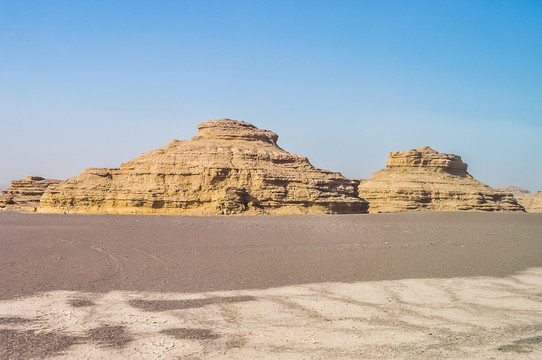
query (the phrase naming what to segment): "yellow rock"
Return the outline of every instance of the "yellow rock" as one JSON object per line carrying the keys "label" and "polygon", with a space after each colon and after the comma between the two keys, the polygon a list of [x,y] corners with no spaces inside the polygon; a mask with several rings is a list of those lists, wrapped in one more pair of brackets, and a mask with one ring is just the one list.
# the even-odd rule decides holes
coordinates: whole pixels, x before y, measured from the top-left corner
{"label": "yellow rock", "polygon": [[271,131],[259,129],[248,123],[226,119],[203,122],[198,127],[198,135],[189,140],[172,140],[167,146],[145,153],[115,169],[90,168],[58,185],[48,188],[41,200],[40,212],[73,213],[150,214],[184,214],[191,215],[240,214],[365,213],[368,207],[367,202],[356,195],[359,181],[345,178],[341,174],[313,167],[305,157],[284,151],[276,144],[278,136]]}
{"label": "yellow rock", "polygon": [[63,180],[46,179],[36,176],[29,176],[22,180],[15,180],[11,182],[11,186],[2,191],[2,195],[0,195],[0,208],[34,212],[40,206],[40,199],[48,186],[59,183]]}
{"label": "yellow rock", "polygon": [[519,203],[525,207],[526,211],[529,212],[541,213],[542,211],[542,191],[538,191],[538,192],[524,196],[522,199],[518,200]]}
{"label": "yellow rock", "polygon": [[370,180],[362,181],[359,187],[359,196],[370,202],[369,212],[393,212],[415,210],[461,211],[524,211],[523,207],[519,205],[513,195],[490,187],[474,179],[467,171],[467,164],[462,161],[460,156],[449,154],[440,153],[428,147],[423,147],[416,149],[389,153],[386,168],[373,174]]}

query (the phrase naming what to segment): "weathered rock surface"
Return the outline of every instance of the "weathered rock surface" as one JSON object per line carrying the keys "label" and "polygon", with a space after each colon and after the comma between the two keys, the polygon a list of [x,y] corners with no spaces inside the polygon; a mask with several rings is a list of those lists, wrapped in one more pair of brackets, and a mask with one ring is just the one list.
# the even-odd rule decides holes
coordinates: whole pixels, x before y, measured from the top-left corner
{"label": "weathered rock surface", "polygon": [[142,214],[190,214],[197,215],[255,213],[284,214],[319,213],[362,213],[367,211],[368,203],[356,195],[359,181],[345,178],[341,174],[313,167],[305,157],[284,151],[276,144],[278,137],[274,132],[259,129],[248,123],[226,119],[203,122],[198,127],[198,135],[189,140],[172,140],[167,146],[145,153],[115,169],[90,168],[61,184],[48,188],[41,200],[41,212]]}
{"label": "weathered rock surface", "polygon": [[513,195],[490,187],[474,179],[467,171],[467,164],[462,161],[460,156],[449,154],[440,153],[428,147],[422,147],[416,150],[393,152],[389,153],[386,168],[373,174],[371,179],[362,181],[359,186],[359,196],[370,202],[369,212],[393,212],[413,210],[465,211],[524,211],[523,207],[519,205]]}
{"label": "weathered rock surface", "polygon": [[523,206],[527,212],[542,212],[542,191],[538,191],[537,193],[531,193],[530,191],[514,186],[507,186],[509,187],[499,189],[505,192],[511,192],[517,200],[519,204]]}
{"label": "weathered rock surface", "polygon": [[510,193],[515,197],[518,202],[524,198],[532,195],[533,194],[529,191],[525,189],[515,186],[509,186],[502,188],[498,188],[498,190],[508,193]]}
{"label": "weathered rock surface", "polygon": [[61,183],[63,180],[46,179],[35,176],[29,176],[22,180],[15,180],[11,182],[11,186],[4,190],[0,196],[0,208],[27,211],[35,211],[40,205],[40,199],[47,188],[51,185]]}
{"label": "weathered rock surface", "polygon": [[529,212],[541,213],[542,211],[542,191],[539,191],[535,193],[531,193],[518,200],[519,203],[524,206],[526,211]]}

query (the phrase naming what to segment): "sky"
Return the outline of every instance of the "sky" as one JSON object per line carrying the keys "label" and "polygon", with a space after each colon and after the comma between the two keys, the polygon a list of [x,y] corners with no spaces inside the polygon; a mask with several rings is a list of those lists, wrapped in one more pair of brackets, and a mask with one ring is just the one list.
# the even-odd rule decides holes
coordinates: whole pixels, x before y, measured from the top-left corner
{"label": "sky", "polygon": [[307,156],[314,166],[340,172],[347,177],[364,178],[385,167],[387,152],[429,146],[441,152],[460,154],[474,177],[492,187],[514,185],[534,191],[542,189],[542,0],[420,0],[398,1],[330,0],[114,1],[0,0],[0,185],[30,175],[66,179],[89,167],[116,167],[142,153],[165,145],[172,139],[188,139],[196,134],[198,124],[209,119],[229,118],[248,122],[279,134],[278,144],[285,150]]}

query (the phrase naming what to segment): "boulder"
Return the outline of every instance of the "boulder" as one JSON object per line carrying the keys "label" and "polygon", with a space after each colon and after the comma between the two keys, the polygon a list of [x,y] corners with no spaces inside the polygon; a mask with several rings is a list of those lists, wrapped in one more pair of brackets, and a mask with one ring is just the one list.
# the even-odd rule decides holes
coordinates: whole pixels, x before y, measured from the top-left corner
{"label": "boulder", "polygon": [[249,123],[227,119],[206,121],[198,126],[198,135],[189,140],[172,140],[166,146],[143,154],[117,168],[90,168],[61,184],[48,188],[41,200],[40,211],[60,213],[164,214],[212,215],[217,214],[248,214],[367,213],[368,203],[357,196],[358,180],[347,179],[339,173],[314,168],[306,157],[287,152],[277,145],[278,135],[270,131],[260,129]]}
{"label": "boulder", "polygon": [[393,212],[419,210],[458,211],[524,211],[523,207],[519,205],[513,195],[488,186],[473,178],[467,171],[467,166],[458,155],[440,153],[426,146],[416,149],[389,153],[386,168],[373,174],[371,179],[362,181],[359,186],[359,196],[370,202],[369,212]]}

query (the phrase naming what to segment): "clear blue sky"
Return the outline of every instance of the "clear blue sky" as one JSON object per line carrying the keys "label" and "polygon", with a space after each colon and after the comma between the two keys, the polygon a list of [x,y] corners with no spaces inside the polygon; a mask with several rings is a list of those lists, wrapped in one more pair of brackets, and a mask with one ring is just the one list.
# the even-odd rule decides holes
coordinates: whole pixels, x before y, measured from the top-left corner
{"label": "clear blue sky", "polygon": [[64,179],[75,175],[87,167],[114,167],[146,151],[163,146],[172,138],[186,139],[196,134],[198,122],[225,117],[246,121],[278,133],[280,147],[309,157],[314,166],[341,172],[348,177],[365,178],[385,166],[387,152],[429,145],[439,151],[460,154],[469,165],[470,174],[492,186],[516,185],[534,191],[542,188],[542,0],[512,0],[342,1],[338,0],[156,1],[51,1],[0,0],[0,185],[29,174]]}

